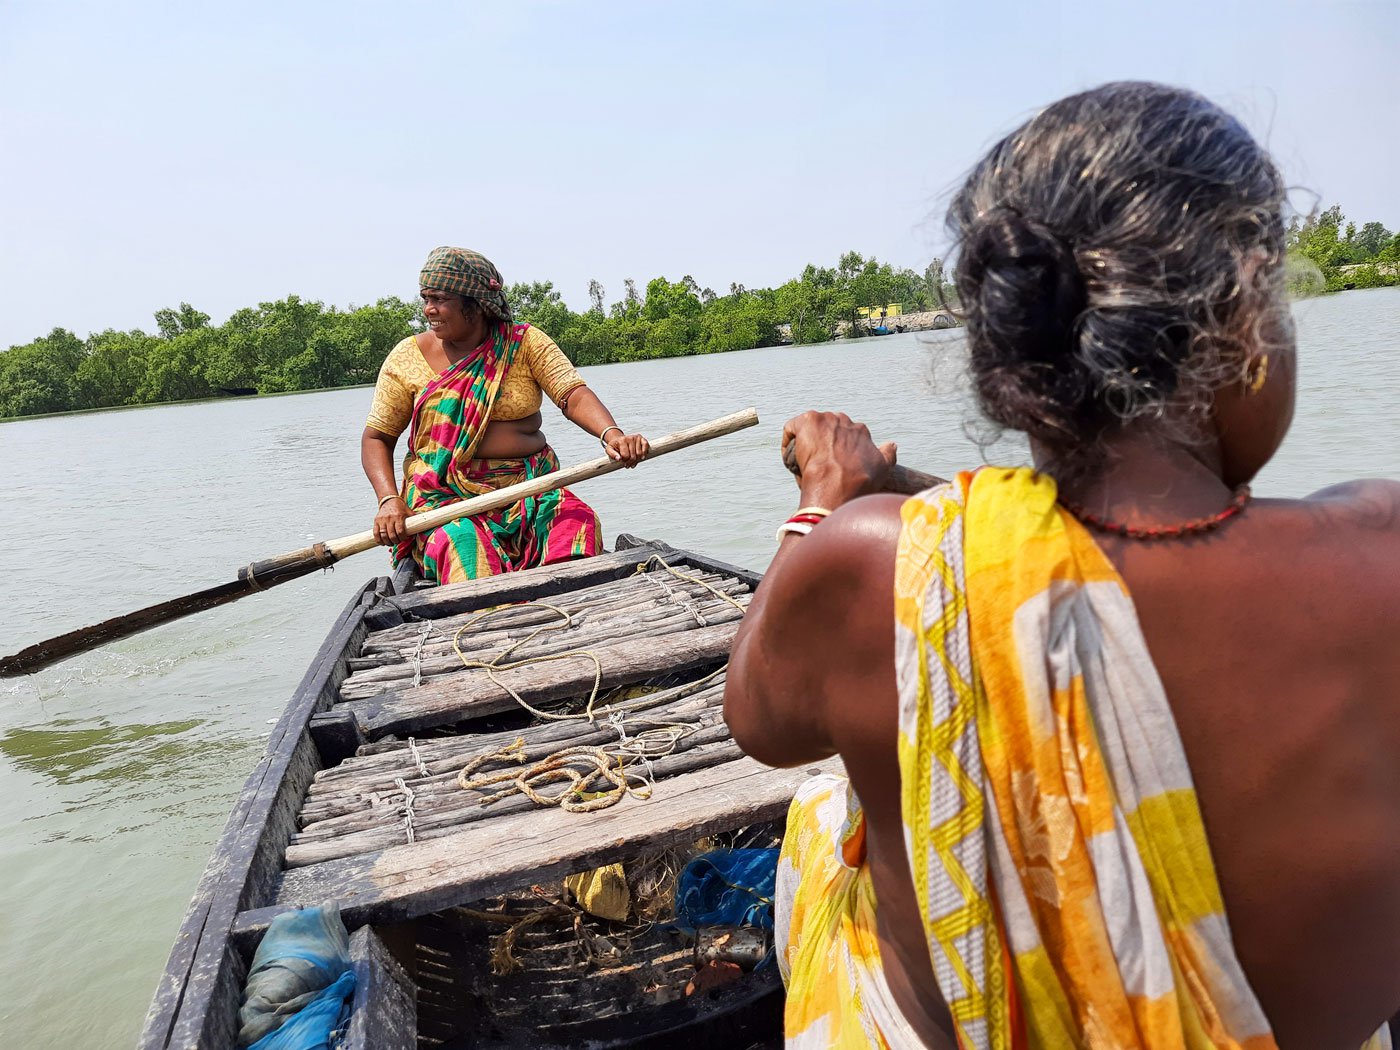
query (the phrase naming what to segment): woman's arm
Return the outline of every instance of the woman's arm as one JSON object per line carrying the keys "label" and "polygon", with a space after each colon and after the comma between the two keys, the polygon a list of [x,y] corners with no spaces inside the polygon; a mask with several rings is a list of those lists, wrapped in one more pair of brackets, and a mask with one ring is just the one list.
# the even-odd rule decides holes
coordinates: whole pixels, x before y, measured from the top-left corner
{"label": "woman's arm", "polygon": [[748,754],[769,765],[794,766],[834,754],[844,718],[860,718],[874,700],[894,695],[893,575],[902,497],[883,495],[858,498],[881,489],[894,449],[877,450],[865,428],[842,415],[807,413],[785,426],[784,445],[793,444],[801,474],[799,505],[837,511],[806,535],[786,534],[745,616],[733,648],[725,692],[725,718],[735,739]]}
{"label": "woman's arm", "polygon": [[627,434],[619,427],[611,413],[592,390],[585,385],[576,387],[563,398],[561,409],[565,417],[593,436],[600,437],[606,432],[605,447],[610,457],[621,461],[628,467],[633,467],[649,453],[649,441],[639,433]]}
{"label": "woman's arm", "polygon": [[407,507],[398,492],[392,460],[397,438],[367,426],[362,433],[361,450],[362,467],[374,490],[379,505],[372,527],[376,540],[382,545],[395,545],[408,537],[406,527]]}

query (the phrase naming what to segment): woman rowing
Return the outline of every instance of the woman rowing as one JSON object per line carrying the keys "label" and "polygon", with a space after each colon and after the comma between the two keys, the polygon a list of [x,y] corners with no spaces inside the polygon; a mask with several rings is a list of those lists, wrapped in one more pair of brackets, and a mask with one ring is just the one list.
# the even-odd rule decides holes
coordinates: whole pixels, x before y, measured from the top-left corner
{"label": "woman rowing", "polygon": [[[440,246],[431,253],[419,277],[428,330],[406,338],[391,351],[381,369],[362,442],[362,463],[379,503],[372,530],[379,543],[394,545],[396,562],[412,557],[427,579],[447,583],[598,554],[602,545],[599,520],[594,510],[566,488],[522,500],[504,509],[452,522],[431,532],[409,537],[405,517],[555,471],[560,466],[542,431],[541,401],[546,394],[566,418],[600,440],[608,455],[632,468],[650,449],[643,435],[626,433],[552,340],[533,325],[514,323],[499,271],[483,255],[464,249]],[[394,478],[393,453],[398,437],[407,429],[409,433],[401,487]]]}
{"label": "woman rowing", "polygon": [[735,642],[725,712],[738,743],[763,762],[792,766],[840,753],[851,779],[813,778],[793,802],[780,870],[778,913],[790,1046],[1301,1048],[1325,1050],[1388,1045],[1382,1023],[1400,1007],[1400,743],[1400,485],[1373,480],[1332,487],[1303,500],[1251,499],[1248,484],[1279,447],[1294,412],[1295,350],[1284,280],[1284,184],[1269,157],[1235,120],[1201,97],[1153,84],[1112,84],[1053,104],[992,149],[971,174],[949,210],[974,386],[988,418],[1028,435],[1036,469],[984,468],[908,500],[878,493],[893,454],[844,416],[806,413],[784,432],[800,469],[801,502]]}

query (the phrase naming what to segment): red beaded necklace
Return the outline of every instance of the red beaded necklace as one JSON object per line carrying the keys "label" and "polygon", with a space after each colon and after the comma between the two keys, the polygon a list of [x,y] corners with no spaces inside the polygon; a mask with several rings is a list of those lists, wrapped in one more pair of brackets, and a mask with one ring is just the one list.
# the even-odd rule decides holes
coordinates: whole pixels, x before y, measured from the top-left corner
{"label": "red beaded necklace", "polygon": [[1179,524],[1167,526],[1137,526],[1105,520],[1087,512],[1084,508],[1060,500],[1061,506],[1086,526],[1104,532],[1131,539],[1148,541],[1174,539],[1203,534],[1219,528],[1226,522],[1242,512],[1251,495],[1249,485],[1240,485],[1234,492],[1230,502],[1225,508],[1213,515]]}

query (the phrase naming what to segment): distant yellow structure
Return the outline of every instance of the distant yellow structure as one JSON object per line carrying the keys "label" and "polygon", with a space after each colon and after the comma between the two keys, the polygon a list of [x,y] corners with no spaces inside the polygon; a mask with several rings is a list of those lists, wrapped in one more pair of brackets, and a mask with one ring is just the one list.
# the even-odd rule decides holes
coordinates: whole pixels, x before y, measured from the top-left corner
{"label": "distant yellow structure", "polygon": [[887,319],[897,317],[901,315],[901,304],[894,303],[883,306],[865,307],[857,307],[857,311],[861,317],[878,319],[883,309]]}

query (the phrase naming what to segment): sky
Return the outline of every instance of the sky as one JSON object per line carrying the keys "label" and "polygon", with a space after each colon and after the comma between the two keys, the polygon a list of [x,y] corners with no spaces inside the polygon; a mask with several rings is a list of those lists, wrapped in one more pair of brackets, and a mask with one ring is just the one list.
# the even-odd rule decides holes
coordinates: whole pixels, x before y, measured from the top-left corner
{"label": "sky", "polygon": [[59,325],[82,335],[108,328],[154,330],[153,312],[188,301],[220,322],[236,309],[294,294],[341,306],[416,295],[416,274],[431,247],[451,243],[485,252],[509,281],[551,280],[575,310],[586,306],[589,278],[601,280],[609,302],[622,298],[624,278],[691,275],[704,287],[773,286],[851,249],[917,270],[943,251],[942,207],[962,176],[988,146],[1055,98],[1113,79],[1149,79],[1192,87],[1226,106],[1274,151],[1301,210],[1339,202],[1349,217],[1400,228],[1400,3],[1395,0],[1092,2],[793,2],[619,3],[284,0],[227,4],[0,0],[0,347],[26,342]]}

